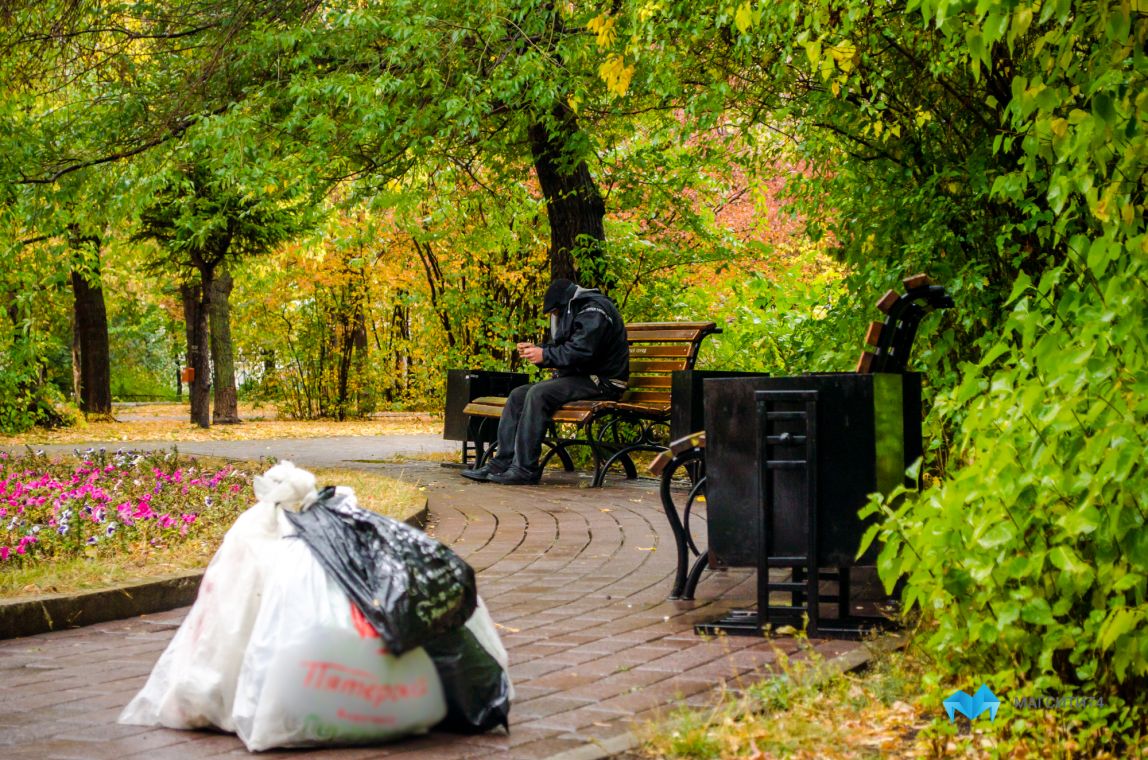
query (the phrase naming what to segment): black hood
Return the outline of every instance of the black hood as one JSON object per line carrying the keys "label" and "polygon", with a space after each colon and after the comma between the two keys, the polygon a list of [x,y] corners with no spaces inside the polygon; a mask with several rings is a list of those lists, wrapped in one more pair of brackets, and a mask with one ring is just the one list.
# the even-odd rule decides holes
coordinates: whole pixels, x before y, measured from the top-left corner
{"label": "black hood", "polygon": [[564,309],[571,300],[579,287],[573,282],[567,279],[560,278],[553,281],[548,288],[545,295],[543,303],[543,312],[546,313],[558,309]]}

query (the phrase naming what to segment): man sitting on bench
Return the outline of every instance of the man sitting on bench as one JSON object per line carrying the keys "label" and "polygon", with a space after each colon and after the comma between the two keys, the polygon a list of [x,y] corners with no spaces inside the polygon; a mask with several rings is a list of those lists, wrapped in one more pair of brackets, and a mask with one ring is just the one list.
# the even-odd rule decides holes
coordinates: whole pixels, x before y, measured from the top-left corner
{"label": "man sitting on bench", "polygon": [[505,485],[526,485],[538,483],[541,476],[540,458],[542,442],[548,424],[554,413],[566,402],[594,399],[617,400],[625,392],[629,376],[629,351],[625,325],[614,303],[596,289],[585,289],[566,279],[555,279],[544,296],[543,311],[550,316],[551,341],[541,346],[526,342],[517,344],[518,355],[540,367],[556,369],[555,378],[516,388],[510,393],[499,419],[496,454],[479,468],[463,470],[462,475],[472,480],[493,482]]}

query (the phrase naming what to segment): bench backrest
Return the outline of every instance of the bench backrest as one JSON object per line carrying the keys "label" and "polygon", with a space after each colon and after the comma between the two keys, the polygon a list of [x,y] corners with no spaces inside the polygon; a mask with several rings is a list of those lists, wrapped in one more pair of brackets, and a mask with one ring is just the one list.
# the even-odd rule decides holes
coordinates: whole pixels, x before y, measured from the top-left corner
{"label": "bench backrest", "polygon": [[877,308],[887,316],[884,322],[871,322],[865,337],[866,348],[862,352],[855,371],[859,373],[889,372],[902,373],[906,372],[909,356],[919,323],[923,317],[935,309],[952,308],[955,302],[943,287],[932,285],[927,275],[917,274],[902,280],[907,292],[902,296],[893,290],[887,291],[877,303]]}
{"label": "bench backrest", "polygon": [[693,369],[702,339],[721,330],[712,322],[662,322],[658,323],[630,323],[626,325],[630,354],[630,388],[620,401],[668,409],[670,405],[672,371]]}

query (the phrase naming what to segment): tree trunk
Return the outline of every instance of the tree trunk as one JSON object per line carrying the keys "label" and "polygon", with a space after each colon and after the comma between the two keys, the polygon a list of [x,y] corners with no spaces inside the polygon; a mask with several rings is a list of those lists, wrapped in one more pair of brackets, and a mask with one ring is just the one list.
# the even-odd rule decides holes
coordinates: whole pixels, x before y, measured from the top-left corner
{"label": "tree trunk", "polygon": [[210,427],[210,368],[208,342],[208,308],[210,304],[209,288],[200,283],[181,286],[186,327],[188,350],[188,366],[192,371],[194,376],[189,384],[189,396],[191,407],[190,422],[204,428]]}
{"label": "tree trunk", "polygon": [[72,327],[71,355],[72,363],[72,378],[73,382],[72,391],[72,398],[78,409],[81,404],[81,392],[82,382],[80,338],[75,307],[71,319]]}
{"label": "tree trunk", "polygon": [[213,423],[218,424],[236,424],[240,422],[237,407],[237,392],[235,376],[233,343],[231,337],[229,300],[233,285],[232,278],[226,270],[221,270],[212,285],[213,290],[210,301],[210,340],[212,364],[214,373],[214,406]]}
{"label": "tree trunk", "polygon": [[102,290],[99,284],[98,252],[90,273],[73,270],[71,276],[74,298],[74,321],[79,359],[79,384],[78,393],[80,409],[87,415],[99,415],[110,416],[112,412],[108,326],[105,303]]}
{"label": "tree trunk", "polygon": [[[187,364],[183,361],[187,358],[181,355],[179,341],[175,336],[174,329],[171,329],[171,346],[172,352],[171,357],[174,366],[175,396],[177,403],[182,403],[183,391],[183,384],[181,374],[181,368]],[[170,326],[174,328],[174,321]]]}
{"label": "tree trunk", "polygon": [[607,289],[610,284],[603,257],[605,236],[603,221],[606,206],[585,161],[571,149],[578,131],[578,126],[574,115],[565,105],[554,106],[552,126],[539,122],[532,124],[528,131],[536,173],[546,201],[551,234],[549,257],[552,278],[567,278],[586,286]]}

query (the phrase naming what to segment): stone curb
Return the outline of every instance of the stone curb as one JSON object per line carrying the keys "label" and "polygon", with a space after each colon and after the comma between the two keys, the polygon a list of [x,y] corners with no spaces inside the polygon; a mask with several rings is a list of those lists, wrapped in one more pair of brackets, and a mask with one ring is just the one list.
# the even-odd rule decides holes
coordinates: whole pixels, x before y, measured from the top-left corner
{"label": "stone curb", "polygon": [[[906,640],[900,637],[884,636],[869,643],[863,648],[837,655],[825,661],[818,667],[812,670],[803,680],[806,685],[821,684],[833,676],[862,669],[872,661],[875,655],[887,654],[905,645]],[[614,757],[623,760],[634,757],[631,753],[640,746],[641,740],[635,732],[629,731],[602,741],[595,741],[586,745],[549,756],[544,760],[609,760]]]}
{"label": "stone curb", "polygon": [[[81,593],[45,595],[31,599],[0,601],[0,639],[16,638],[171,610],[192,604],[196,598],[203,571],[193,571],[159,579],[121,585],[113,588]],[[428,504],[424,502],[423,508],[403,522],[421,529],[425,528],[429,518]]]}

